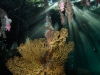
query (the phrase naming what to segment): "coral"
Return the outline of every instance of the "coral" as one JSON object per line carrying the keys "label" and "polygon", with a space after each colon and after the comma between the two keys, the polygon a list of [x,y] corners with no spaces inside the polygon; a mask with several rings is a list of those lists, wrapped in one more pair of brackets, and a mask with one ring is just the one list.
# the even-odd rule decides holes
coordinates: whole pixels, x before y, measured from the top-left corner
{"label": "coral", "polygon": [[70,0],[64,0],[65,4],[65,16],[66,14],[68,18],[68,22],[71,22],[73,17],[73,11],[72,6]]}
{"label": "coral", "polygon": [[0,29],[0,38],[2,34],[4,39],[5,38],[6,38],[5,30],[6,31],[10,31],[11,25],[10,27],[11,19],[8,18],[7,14],[4,10],[0,8],[0,17],[2,25]]}
{"label": "coral", "polygon": [[86,5],[89,6],[90,6],[90,0],[86,0]]}
{"label": "coral", "polygon": [[66,19],[65,16],[69,17],[68,18],[68,22],[70,23],[71,22],[73,17],[73,13],[72,6],[70,0],[59,0],[58,3],[58,7],[60,11],[60,17],[61,15],[60,19],[61,17],[61,22],[64,26],[66,22],[65,23]]}
{"label": "coral", "polygon": [[60,14],[61,24],[64,25],[66,24],[66,19],[64,14],[60,11]]}
{"label": "coral", "polygon": [[65,16],[65,12],[64,14],[65,10],[65,4],[64,0],[58,0],[58,5],[60,16],[61,21],[62,25],[65,25],[66,22],[64,21],[66,21]]}
{"label": "coral", "polygon": [[81,0],[81,5],[91,6],[90,5],[90,0]]}
{"label": "coral", "polygon": [[58,4],[61,12],[64,11],[64,4],[63,0],[62,1],[58,1],[59,3]]}
{"label": "coral", "polygon": [[45,35],[47,42],[47,43],[49,46],[52,39],[54,31],[54,29],[51,22],[52,22],[51,19],[50,13],[48,11],[46,14],[46,23],[45,27],[46,27]]}
{"label": "coral", "polygon": [[74,47],[74,43],[72,42],[70,42],[66,43],[66,39],[68,36],[68,30],[64,28],[63,28],[59,31],[55,31],[54,34],[52,41],[50,42],[51,46],[51,51],[50,51],[46,48],[48,47],[47,43],[47,40],[45,38],[35,39],[33,40],[27,39],[26,43],[22,44],[18,47],[18,52],[23,56],[21,57],[15,56],[15,57],[8,60],[6,64],[6,65],[8,68],[13,74],[14,75],[66,75],[64,71],[64,62],[65,64],[67,57],[68,59],[68,53],[72,51]]}

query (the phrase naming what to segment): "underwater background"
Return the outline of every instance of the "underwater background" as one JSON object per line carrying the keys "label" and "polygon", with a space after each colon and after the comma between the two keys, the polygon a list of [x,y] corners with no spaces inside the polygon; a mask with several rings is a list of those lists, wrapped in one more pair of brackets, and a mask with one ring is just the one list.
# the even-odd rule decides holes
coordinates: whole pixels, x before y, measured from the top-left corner
{"label": "underwater background", "polygon": [[[64,26],[61,22],[60,14],[59,13],[59,8],[58,10],[56,3],[59,1],[57,0],[49,0],[47,1],[49,6],[46,9],[45,3],[46,5],[46,0],[0,0],[0,8],[4,10],[7,14],[8,17],[12,20],[11,24],[11,28],[9,32],[5,31],[7,38],[2,38],[4,37],[0,36],[0,75],[13,75],[9,70],[6,65],[7,60],[14,57],[15,56],[21,56],[19,52],[18,51],[17,47],[19,47],[21,43],[25,43],[27,39],[28,38],[32,39],[32,40],[41,38],[45,38],[45,23],[46,12],[49,11],[51,16],[52,24],[54,30],[59,31],[62,29],[60,28],[67,28],[68,30],[68,37],[66,42],[71,41],[75,42],[74,43],[74,49],[68,56],[67,62],[65,62],[65,71],[66,75],[100,75],[100,42],[99,44],[100,38],[100,8],[99,3],[100,3],[99,1],[97,6],[96,4],[96,0],[95,1],[90,0],[90,6],[86,6],[84,3],[82,6],[81,1],[75,0],[71,0],[72,7],[73,11],[73,17],[71,22],[69,24],[67,16],[66,18],[66,23]],[[2,25],[2,21],[0,21],[0,28]],[[1,16],[2,15],[0,11],[0,18]]]}

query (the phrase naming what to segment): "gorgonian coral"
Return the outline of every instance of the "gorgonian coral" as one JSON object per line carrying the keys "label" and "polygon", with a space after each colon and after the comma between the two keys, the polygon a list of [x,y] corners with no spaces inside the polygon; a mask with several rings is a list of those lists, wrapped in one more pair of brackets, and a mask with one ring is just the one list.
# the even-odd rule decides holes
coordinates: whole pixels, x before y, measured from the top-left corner
{"label": "gorgonian coral", "polygon": [[44,38],[37,39],[33,40],[27,39],[27,42],[23,44],[22,44],[18,47],[18,51],[22,56],[23,57],[19,57],[15,56],[15,57],[8,60],[6,64],[8,68],[13,74],[14,75],[65,75],[64,68],[64,63],[68,57],[68,53],[72,51],[74,47],[74,43],[72,42],[66,43],[66,39],[68,36],[68,30],[64,28],[63,28],[59,31],[55,31],[51,42],[50,41],[51,46],[49,47],[51,47],[51,51],[50,51],[46,48],[48,47],[47,44],[47,40]]}

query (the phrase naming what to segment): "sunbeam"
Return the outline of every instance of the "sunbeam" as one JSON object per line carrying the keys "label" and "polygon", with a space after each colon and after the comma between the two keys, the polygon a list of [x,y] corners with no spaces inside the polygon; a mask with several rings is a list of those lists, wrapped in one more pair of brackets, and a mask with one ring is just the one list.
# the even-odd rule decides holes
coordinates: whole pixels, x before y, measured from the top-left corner
{"label": "sunbeam", "polygon": [[[81,56],[81,58],[76,59],[75,57],[75,60],[79,60],[80,62],[81,63],[77,62],[76,63],[82,64],[78,66],[81,67],[86,68],[88,69],[94,73],[96,72],[98,75],[100,71],[99,69],[100,65],[100,59],[99,61],[100,57],[99,55],[100,51],[97,55],[94,53],[96,49],[97,52],[100,48],[99,45],[100,47],[100,43],[97,41],[100,41],[99,37],[100,38],[99,34],[100,36],[100,20],[99,22],[100,18],[99,20],[100,17],[97,15],[93,13],[89,10],[82,10],[77,7],[73,5],[73,8],[75,16],[72,22],[72,25],[73,29],[72,29],[74,37],[74,42],[77,43],[76,46],[77,48],[74,49],[78,51],[75,51],[76,55],[77,54],[76,56],[79,56],[77,55]],[[79,53],[81,54],[78,54]],[[94,60],[96,61],[93,61]],[[83,65],[85,66],[82,66]]]}
{"label": "sunbeam", "polygon": [[[100,75],[100,0],[0,0],[0,52],[0,75],[51,75]],[[9,19],[10,17],[12,21],[12,24]]]}
{"label": "sunbeam", "polygon": [[[40,22],[37,25],[31,28],[29,32],[29,35],[28,35],[31,39],[34,39],[34,38],[40,38],[41,36],[43,37],[44,36],[44,32],[45,32],[45,25],[44,25],[44,20],[43,20]],[[41,33],[40,32],[41,32]],[[37,34],[38,34],[38,35]],[[36,36],[37,35],[37,36]]]}

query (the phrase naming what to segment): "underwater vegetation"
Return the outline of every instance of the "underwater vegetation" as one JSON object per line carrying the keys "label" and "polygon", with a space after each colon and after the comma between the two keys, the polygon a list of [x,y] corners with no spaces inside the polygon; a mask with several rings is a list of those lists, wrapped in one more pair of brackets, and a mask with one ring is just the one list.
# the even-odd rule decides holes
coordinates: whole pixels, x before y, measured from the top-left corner
{"label": "underwater vegetation", "polygon": [[47,41],[45,38],[43,38],[31,40],[28,38],[26,42],[23,44],[22,44],[18,47],[18,51],[21,55],[22,57],[15,56],[15,57],[8,60],[6,64],[6,65],[8,68],[13,74],[14,75],[66,75],[64,71],[64,62],[65,64],[67,57],[68,59],[68,53],[70,53],[74,48],[74,43],[70,41],[71,42],[66,43],[66,39],[68,36],[68,30],[65,28],[63,28],[59,31],[55,31],[53,37],[52,41],[51,42],[51,47],[52,47],[49,52]]}

